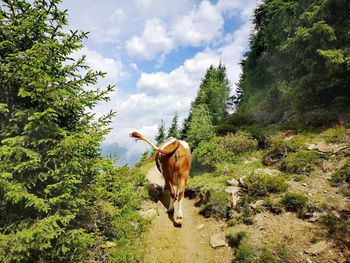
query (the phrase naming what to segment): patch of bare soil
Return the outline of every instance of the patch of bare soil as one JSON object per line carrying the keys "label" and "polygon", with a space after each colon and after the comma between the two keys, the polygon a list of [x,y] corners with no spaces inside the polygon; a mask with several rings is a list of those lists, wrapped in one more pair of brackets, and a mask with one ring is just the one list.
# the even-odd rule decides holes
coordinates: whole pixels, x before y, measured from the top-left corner
{"label": "patch of bare soil", "polygon": [[[172,221],[166,212],[166,208],[159,200],[156,204],[148,202],[142,206],[145,209],[155,208],[158,212],[153,221],[150,229],[146,236],[147,244],[144,250],[144,262],[154,263],[161,262],[173,263],[216,262],[231,262],[233,257],[232,250],[228,245],[214,249],[210,246],[209,241],[211,236],[219,233],[225,241],[226,223],[210,219],[206,219],[199,214],[199,208],[195,207],[193,200],[185,199],[183,203],[184,222],[181,228],[175,227]],[[156,166],[149,171],[147,178],[151,183],[163,186],[164,182],[162,176],[158,171]],[[177,207],[175,202],[175,211]]]}

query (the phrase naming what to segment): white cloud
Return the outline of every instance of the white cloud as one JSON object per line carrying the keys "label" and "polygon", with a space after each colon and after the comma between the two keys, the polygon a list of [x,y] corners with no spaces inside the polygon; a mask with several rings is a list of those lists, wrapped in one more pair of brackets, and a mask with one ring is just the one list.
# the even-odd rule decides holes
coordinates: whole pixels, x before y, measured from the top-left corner
{"label": "white cloud", "polygon": [[134,36],[126,42],[126,49],[129,55],[140,58],[148,59],[152,59],[157,55],[162,52],[166,53],[173,49],[173,43],[168,34],[166,27],[164,23],[157,19],[152,19],[146,21],[145,27],[142,36]]}
{"label": "white cloud", "polygon": [[98,84],[101,85],[109,85],[107,84],[116,85],[117,81],[128,76],[121,62],[113,58],[108,58],[103,56],[99,53],[86,47],[85,47],[72,54],[72,58],[77,59],[85,55],[86,64],[93,70],[105,72],[106,74],[105,78],[101,79]]}
{"label": "white cloud", "polygon": [[173,30],[172,34],[178,45],[189,45],[198,46],[219,36],[221,33],[224,21],[219,9],[208,1],[203,1],[198,7],[185,16],[179,17],[172,30]]}

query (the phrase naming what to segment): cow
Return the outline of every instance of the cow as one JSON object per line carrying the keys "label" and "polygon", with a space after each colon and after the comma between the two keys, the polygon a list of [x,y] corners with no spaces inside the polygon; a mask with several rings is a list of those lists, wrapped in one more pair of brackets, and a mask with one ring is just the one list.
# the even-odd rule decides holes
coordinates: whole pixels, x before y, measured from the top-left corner
{"label": "cow", "polygon": [[153,147],[156,151],[155,158],[155,162],[158,169],[163,176],[165,181],[165,184],[170,196],[170,202],[167,211],[169,215],[174,215],[174,202],[178,200],[178,209],[175,221],[177,224],[181,226],[183,222],[183,217],[182,204],[184,197],[186,184],[188,180],[191,166],[192,155],[189,146],[187,142],[171,137],[158,147],[138,132],[134,132],[129,135],[137,140],[143,140]]}

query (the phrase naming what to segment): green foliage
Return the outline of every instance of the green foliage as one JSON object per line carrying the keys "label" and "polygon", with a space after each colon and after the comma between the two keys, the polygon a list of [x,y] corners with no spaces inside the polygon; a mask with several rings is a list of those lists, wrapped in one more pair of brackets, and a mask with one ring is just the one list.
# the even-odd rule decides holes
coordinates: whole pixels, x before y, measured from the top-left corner
{"label": "green foliage", "polygon": [[[20,0],[16,1],[2,1],[0,9],[0,176],[0,262],[81,262],[91,256],[98,259],[101,254],[109,254],[108,250],[100,250],[104,242],[130,240],[122,246],[117,245],[114,249],[128,251],[128,246],[141,231],[141,222],[135,210],[139,203],[137,188],[138,183],[127,168],[114,168],[110,160],[105,161],[100,158],[100,143],[109,130],[108,125],[113,115],[112,111],[96,120],[92,111],[95,105],[101,101],[108,100],[108,94],[113,88],[86,90],[86,86],[96,83],[105,73],[92,71],[86,64],[84,57],[74,60],[71,54],[82,47],[81,41],[87,36],[84,32],[67,30],[67,13],[58,9],[61,0],[44,1],[38,0],[28,2]],[[129,222],[135,223],[133,227]]]}
{"label": "green foliage", "polygon": [[[199,139],[195,140],[196,134],[199,130],[200,126],[195,123],[196,129],[191,131],[192,122],[198,123],[198,118],[204,118],[203,122],[205,130],[209,128],[207,126],[210,121],[210,126],[214,125],[215,126],[224,124],[228,115],[228,110],[231,104],[230,91],[230,84],[227,77],[225,66],[220,63],[218,67],[210,66],[207,71],[202,81],[198,90],[197,96],[192,103],[189,115],[184,121],[181,133],[181,138],[185,138],[192,137],[189,140],[195,148],[203,138],[202,133],[199,135]],[[210,135],[214,134],[214,127],[210,127]],[[198,114],[198,108],[202,113]]]}
{"label": "green foliage", "polygon": [[211,139],[214,135],[214,130],[209,112],[206,106],[204,105],[200,105],[193,109],[192,115],[191,117],[191,121],[189,125],[189,129],[187,133],[187,141],[192,149],[195,149],[201,142],[205,142]]}
{"label": "green foliage", "polygon": [[308,173],[314,170],[316,166],[322,163],[322,156],[318,152],[310,151],[299,151],[297,152],[288,154],[287,156],[282,162],[280,166],[280,170],[292,173],[300,173],[298,174]]}
{"label": "green foliage", "polygon": [[229,163],[234,162],[237,156],[257,149],[257,141],[251,137],[248,133],[244,132],[238,132],[234,134],[230,133],[228,135],[220,137],[215,136],[210,140],[201,142],[198,146],[193,153],[193,159],[194,167],[200,167],[205,168],[212,169],[216,168],[218,172],[227,170],[227,172],[230,172]]}
{"label": "green foliage", "polygon": [[226,136],[222,137],[222,141],[220,143],[224,149],[232,152],[236,154],[241,154],[257,150],[258,143],[257,140],[253,139],[251,135],[249,133],[242,131],[237,131],[235,134],[231,133],[227,134]]}
{"label": "green foliage", "polygon": [[271,212],[275,214],[279,214],[283,212],[283,205],[279,202],[274,200],[270,197],[268,197],[264,199],[264,206]]}
{"label": "green foliage", "polygon": [[230,228],[226,236],[226,237],[228,241],[229,246],[233,248],[237,248],[241,243],[243,241],[247,238],[248,235],[247,232],[234,228]]}
{"label": "green foliage", "polygon": [[298,121],[315,125],[331,122],[348,121],[349,102],[350,94],[347,88],[350,78],[350,56],[348,45],[350,38],[348,33],[350,26],[348,14],[350,10],[349,2],[345,0],[338,1],[332,0],[301,1],[293,0],[289,1],[271,0],[264,0],[255,11],[254,23],[255,28],[250,41],[250,48],[242,62],[243,73],[238,85],[242,94],[237,113],[233,121],[242,123],[255,121],[261,123],[274,123],[283,121]]}
{"label": "green foliage", "polygon": [[305,207],[308,201],[308,198],[302,194],[298,193],[289,192],[285,194],[282,199],[281,202],[285,207],[288,211],[292,211],[299,212]]}
{"label": "green foliage", "polygon": [[350,247],[350,243],[349,239],[350,233],[350,218],[349,213],[345,212],[343,212],[339,214],[328,211],[329,213],[326,215],[321,217],[320,222],[321,224],[325,226],[328,232],[329,238],[333,239],[337,244],[339,246],[344,249],[349,249]]}
{"label": "green foliage", "polygon": [[162,119],[160,124],[158,128],[158,133],[155,138],[156,141],[158,145],[162,144],[165,140],[166,139],[165,128],[165,124],[163,119]]}
{"label": "green foliage", "polygon": [[223,138],[214,136],[211,140],[201,142],[198,146],[193,153],[193,162],[194,168],[207,168],[212,170],[217,164],[225,162],[233,162],[235,158],[234,157],[234,153],[224,149],[221,143]]}
{"label": "green foliage", "polygon": [[350,129],[343,127],[337,127],[339,128],[334,128],[328,129],[321,134],[322,138],[324,138],[326,142],[331,143],[346,143],[350,141]]}
{"label": "green foliage", "polygon": [[168,137],[180,138],[180,134],[178,126],[178,116],[177,112],[176,112],[172,120],[171,126],[170,127],[168,131],[168,136],[166,137],[170,138]]}
{"label": "green foliage", "polygon": [[201,208],[200,213],[202,215],[207,218],[212,217],[218,219],[222,219],[226,218],[227,210],[227,195],[225,192],[221,191],[212,191],[211,194],[210,198],[208,203],[207,203]]}
{"label": "green foliage", "polygon": [[278,175],[274,176],[267,174],[259,174],[253,173],[244,178],[244,182],[247,188],[248,194],[253,197],[265,196],[271,193],[278,193],[286,191],[288,187],[288,185],[283,177]]}
{"label": "green foliage", "polygon": [[342,188],[341,190],[344,195],[346,196],[350,196],[350,186],[349,188],[350,180],[350,160],[348,160],[344,166],[339,170],[338,170],[333,174],[331,179],[330,181],[332,186],[341,186]]}
{"label": "green foliage", "polygon": [[255,252],[254,248],[250,245],[246,243],[243,243],[239,245],[237,250],[235,254],[235,258],[233,262],[238,263],[254,263],[255,261]]}

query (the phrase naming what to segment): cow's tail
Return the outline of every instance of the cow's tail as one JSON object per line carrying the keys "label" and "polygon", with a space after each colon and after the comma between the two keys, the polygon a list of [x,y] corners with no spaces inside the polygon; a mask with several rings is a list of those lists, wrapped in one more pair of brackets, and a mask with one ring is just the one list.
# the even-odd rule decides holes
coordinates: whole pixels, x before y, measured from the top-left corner
{"label": "cow's tail", "polygon": [[160,153],[165,154],[170,154],[175,152],[179,146],[180,144],[178,140],[174,141],[174,143],[171,143],[166,151],[162,149],[161,149],[154,144],[150,141],[144,136],[141,134],[137,132],[132,132],[130,135],[130,137],[134,138],[137,140],[142,140],[148,143],[153,148]]}

